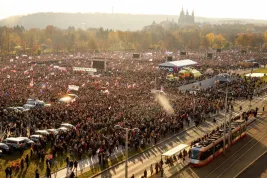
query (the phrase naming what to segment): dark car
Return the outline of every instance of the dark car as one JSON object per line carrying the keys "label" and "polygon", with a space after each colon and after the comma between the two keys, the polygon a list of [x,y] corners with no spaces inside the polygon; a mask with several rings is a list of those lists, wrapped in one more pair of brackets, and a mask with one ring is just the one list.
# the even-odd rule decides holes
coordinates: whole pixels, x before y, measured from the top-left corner
{"label": "dark car", "polygon": [[4,155],[4,153],[9,153],[10,151],[10,149],[8,145],[4,143],[0,143],[0,149]]}

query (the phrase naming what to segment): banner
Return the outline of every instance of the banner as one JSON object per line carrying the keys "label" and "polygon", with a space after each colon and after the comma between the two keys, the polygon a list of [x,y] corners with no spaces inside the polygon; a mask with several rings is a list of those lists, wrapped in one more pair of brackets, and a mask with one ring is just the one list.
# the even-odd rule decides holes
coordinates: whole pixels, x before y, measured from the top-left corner
{"label": "banner", "polygon": [[69,90],[73,90],[78,91],[79,90],[79,86],[73,85],[69,85],[68,88]]}
{"label": "banner", "polygon": [[97,69],[93,68],[89,68],[77,67],[73,67],[73,71],[82,71],[93,72],[97,72]]}

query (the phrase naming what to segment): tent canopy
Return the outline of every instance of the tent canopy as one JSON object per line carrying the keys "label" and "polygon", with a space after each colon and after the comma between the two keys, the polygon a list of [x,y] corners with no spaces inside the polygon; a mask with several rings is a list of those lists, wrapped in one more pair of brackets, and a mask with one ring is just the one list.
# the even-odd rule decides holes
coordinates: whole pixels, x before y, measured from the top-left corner
{"label": "tent canopy", "polygon": [[176,147],[175,147],[168,151],[162,154],[162,156],[171,156],[183,150],[188,147],[190,146],[186,144],[181,144],[179,145]]}
{"label": "tent canopy", "polygon": [[182,60],[174,61],[167,62],[160,64],[159,63],[159,67],[176,67],[180,68],[184,67],[198,64],[197,62],[187,59],[186,60]]}

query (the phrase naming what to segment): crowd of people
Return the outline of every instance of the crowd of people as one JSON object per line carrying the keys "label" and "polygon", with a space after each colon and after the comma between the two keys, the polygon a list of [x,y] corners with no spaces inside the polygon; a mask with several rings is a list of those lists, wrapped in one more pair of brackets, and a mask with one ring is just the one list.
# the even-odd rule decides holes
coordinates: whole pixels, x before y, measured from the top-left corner
{"label": "crowd of people", "polygon": [[[7,136],[11,133],[15,136],[28,136],[34,134],[35,130],[44,129],[59,128],[62,123],[70,123],[76,127],[67,132],[61,132],[57,135],[50,135],[32,147],[32,152],[44,161],[44,156],[47,143],[51,143],[51,151],[54,158],[69,151],[82,159],[82,155],[99,156],[102,164],[106,163],[108,158],[117,148],[125,145],[125,130],[115,130],[114,125],[131,128],[139,128],[139,132],[129,132],[129,149],[137,149],[141,146],[155,144],[161,139],[169,134],[178,133],[187,124],[194,121],[197,125],[212,113],[224,108],[225,90],[228,84],[231,99],[246,97],[256,88],[264,84],[259,78],[247,79],[233,73],[235,80],[228,83],[218,83],[205,90],[200,90],[195,94],[188,92],[182,93],[177,88],[169,87],[165,79],[167,73],[158,69],[158,63],[165,62],[164,51],[153,53],[152,59],[132,59],[132,53],[121,52],[90,54],[85,53],[78,56],[72,56],[65,54],[49,54],[38,57],[17,57],[2,59],[0,66],[0,94],[1,98],[0,102],[1,130]],[[252,53],[245,55],[238,54],[234,51],[227,51],[216,55],[216,59],[205,59],[201,57],[200,52],[191,53],[187,58],[191,58],[199,63],[198,69],[202,72],[209,68],[213,68],[214,74],[204,74],[200,80],[241,67],[234,65],[242,60],[254,58],[265,66],[262,54]],[[151,89],[158,89],[163,88],[175,112],[175,115],[168,115],[155,100],[155,96],[151,93]],[[51,104],[50,107],[35,108],[25,112],[17,112],[6,109],[10,107],[21,106],[26,103],[28,98],[37,98]],[[73,67],[80,67],[91,68],[92,58],[106,58],[107,62],[106,70],[97,71],[98,75],[85,72],[73,71]],[[60,97],[65,96],[67,92],[75,93],[78,97],[75,102],[64,104],[57,102]],[[78,91],[68,91],[68,85],[80,86]],[[182,59],[184,58],[174,53],[174,59]],[[195,82],[195,79],[186,82],[186,83]]]}

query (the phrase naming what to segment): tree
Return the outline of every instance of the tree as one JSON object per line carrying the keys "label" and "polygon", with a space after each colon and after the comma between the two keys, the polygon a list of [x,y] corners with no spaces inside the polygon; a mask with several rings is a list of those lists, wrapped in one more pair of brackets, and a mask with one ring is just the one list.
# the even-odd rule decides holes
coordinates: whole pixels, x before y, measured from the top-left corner
{"label": "tree", "polygon": [[212,48],[214,43],[215,37],[214,33],[208,33],[206,36],[206,38],[209,44],[209,48],[210,46]]}
{"label": "tree", "polygon": [[222,34],[218,34],[215,38],[215,47],[218,48],[223,48],[225,46],[226,42],[226,40]]}

